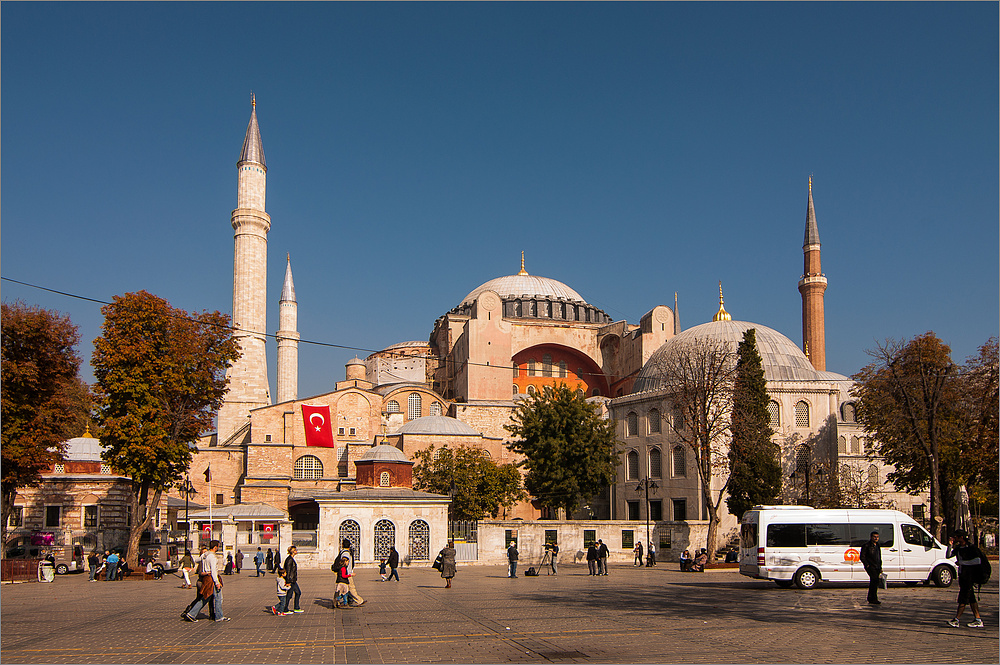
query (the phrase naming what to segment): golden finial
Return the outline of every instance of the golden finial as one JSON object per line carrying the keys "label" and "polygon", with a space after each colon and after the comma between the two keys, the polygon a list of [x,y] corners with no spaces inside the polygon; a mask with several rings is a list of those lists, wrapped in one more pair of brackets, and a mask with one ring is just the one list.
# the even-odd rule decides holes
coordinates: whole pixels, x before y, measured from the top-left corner
{"label": "golden finial", "polygon": [[804,353],[808,359],[810,356],[808,341],[804,341]]}
{"label": "golden finial", "polygon": [[719,304],[720,306],[718,311],[713,318],[713,322],[722,321],[731,321],[732,319],[731,315],[725,310],[722,286],[721,281],[719,283]]}
{"label": "golden finial", "polygon": [[253,92],[251,91],[252,108],[255,109],[255,96]]}
{"label": "golden finial", "polygon": [[812,175],[810,175],[808,181],[808,187],[809,193],[811,193],[812,187]]}
{"label": "golden finial", "polygon": [[90,432],[89,427],[89,421],[86,425],[85,433],[83,434],[83,438],[94,438]]}
{"label": "golden finial", "polygon": [[522,249],[521,254],[521,267],[518,275],[523,276],[530,275],[525,269],[525,265],[524,252]]}

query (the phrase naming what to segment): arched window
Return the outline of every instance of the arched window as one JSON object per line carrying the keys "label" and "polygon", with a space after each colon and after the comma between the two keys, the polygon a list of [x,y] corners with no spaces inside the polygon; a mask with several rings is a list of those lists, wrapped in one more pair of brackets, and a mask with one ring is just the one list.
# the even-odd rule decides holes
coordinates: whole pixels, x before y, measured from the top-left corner
{"label": "arched window", "polygon": [[386,411],[389,413],[400,413],[400,406],[397,400],[389,400],[386,407]]}
{"label": "arched window", "polygon": [[443,447],[435,450],[433,454],[433,458],[436,460],[440,458],[446,448],[447,447]]}
{"label": "arched window", "polygon": [[626,476],[626,480],[636,480],[639,476],[639,457],[637,452],[633,450],[627,454]]}
{"label": "arched window", "polygon": [[843,406],[843,416],[845,422],[855,422],[856,417],[855,414],[855,408],[854,403],[845,403]]}
{"label": "arched window", "polygon": [[576,391],[576,396],[580,399],[585,399],[586,397],[585,392],[581,389],[578,388]]}
{"label": "arched window", "polygon": [[417,393],[411,393],[408,397],[408,408],[407,419],[412,420],[421,417],[422,411],[422,402],[421,395]]}
{"label": "arched window", "polygon": [[552,390],[553,392],[552,386],[548,385],[544,385],[543,388],[544,395],[548,397],[552,395]]}
{"label": "arched window", "polygon": [[568,370],[566,361],[561,360],[558,364],[558,376],[564,378],[568,376]]}
{"label": "arched window", "polygon": [[780,413],[780,404],[776,401],[772,400],[768,404],[769,424],[772,430],[778,430],[781,424]]}
{"label": "arched window", "polygon": [[661,459],[661,453],[658,448],[654,448],[649,451],[649,461],[650,477],[655,478],[662,478]]}
{"label": "arched window", "polygon": [[533,385],[529,385],[528,387],[527,385],[527,394],[532,395],[536,394],[536,390],[534,386]]}
{"label": "arched window", "polygon": [[356,560],[357,556],[360,551],[360,527],[358,522],[349,519],[342,522],[339,528],[339,536],[337,544],[338,550],[342,547],[342,543],[346,538],[351,544],[351,550]]}
{"label": "arched window", "polygon": [[601,393],[600,389],[595,387],[592,391],[592,396],[599,396],[602,394]]}
{"label": "arched window", "polygon": [[528,367],[528,376],[537,376],[536,362],[534,358],[529,358],[527,363]]}
{"label": "arched window", "polygon": [[551,377],[553,368],[552,363],[552,355],[547,353],[543,355],[542,364],[542,368],[543,376],[547,377]]}
{"label": "arched window", "polygon": [[513,363],[513,377],[515,378],[519,377],[519,365],[515,363],[514,365]]}
{"label": "arched window", "polygon": [[442,413],[442,406],[439,402],[435,401],[430,404],[429,410],[429,415],[434,416],[440,416]]}
{"label": "arched window", "polygon": [[409,531],[409,556],[411,561],[424,561],[429,560],[429,526],[427,522],[423,520],[415,520],[410,524]]}
{"label": "arched window", "polygon": [[862,449],[860,437],[854,436],[851,440],[851,454],[861,454],[861,449]]}
{"label": "arched window", "polygon": [[583,380],[584,376],[584,370],[582,367],[578,367],[576,371],[576,376],[578,380]]}
{"label": "arched window", "polygon": [[685,450],[680,446],[675,446],[672,451],[673,457],[673,477],[686,477],[686,457]]}
{"label": "arched window", "polygon": [[391,487],[391,475],[389,471],[381,471],[379,478],[379,487]]}
{"label": "arched window", "polygon": [[637,418],[637,414],[634,412],[629,412],[626,417],[626,436],[636,436],[638,427],[637,426],[638,422]]}
{"label": "arched window", "polygon": [[682,409],[676,407],[674,411],[673,422],[673,426],[676,431],[683,431],[685,428],[684,415]]}
{"label": "arched window", "polygon": [[868,468],[866,481],[870,489],[873,489],[878,487],[880,481],[878,467],[872,463]]}
{"label": "arched window", "polygon": [[796,475],[804,477],[809,467],[811,456],[811,452],[809,446],[802,444],[796,448],[796,466],[795,471]]}
{"label": "arched window", "polygon": [[515,383],[512,387],[512,395],[515,395],[519,394],[518,386]]}
{"label": "arched window", "polygon": [[321,461],[317,457],[310,455],[304,455],[296,460],[294,466],[294,478],[297,480],[317,480],[323,478],[323,466]]}
{"label": "arched window", "polygon": [[795,415],[796,427],[803,428],[808,428],[810,425],[809,406],[806,401],[803,400],[796,403],[795,408]]}
{"label": "arched window", "polygon": [[660,415],[658,409],[653,408],[647,413],[648,428],[650,433],[659,433],[661,430]]}
{"label": "arched window", "polygon": [[391,549],[395,544],[395,527],[393,523],[385,518],[376,522],[374,529],[374,556],[375,560],[379,560],[383,558],[388,558]]}
{"label": "arched window", "polygon": [[838,436],[838,453],[843,454],[847,454],[847,438],[844,436]]}

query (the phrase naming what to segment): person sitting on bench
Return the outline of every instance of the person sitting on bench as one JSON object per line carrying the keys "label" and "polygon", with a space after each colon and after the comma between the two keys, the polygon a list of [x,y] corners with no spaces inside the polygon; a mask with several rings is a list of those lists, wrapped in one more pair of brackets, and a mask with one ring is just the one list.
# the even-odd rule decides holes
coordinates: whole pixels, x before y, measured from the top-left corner
{"label": "person sitting on bench", "polygon": [[704,572],[706,566],[708,561],[707,549],[703,548],[695,558],[691,568],[692,572]]}

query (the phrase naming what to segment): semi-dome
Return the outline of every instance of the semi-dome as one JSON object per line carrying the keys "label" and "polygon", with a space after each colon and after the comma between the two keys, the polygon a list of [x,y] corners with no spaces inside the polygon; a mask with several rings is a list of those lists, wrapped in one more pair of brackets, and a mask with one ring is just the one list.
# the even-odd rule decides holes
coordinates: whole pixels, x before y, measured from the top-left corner
{"label": "semi-dome", "polygon": [[538,296],[582,303],[586,302],[575,290],[563,283],[554,279],[526,274],[500,276],[481,285],[472,291],[463,299],[462,304],[470,304],[484,291],[494,291],[503,298],[515,298],[523,295],[532,296]]}
{"label": "semi-dome", "polygon": [[398,428],[394,434],[422,434],[459,436],[468,435],[482,436],[480,433],[467,424],[454,418],[446,416],[426,416],[411,420]]}
{"label": "semi-dome", "polygon": [[402,451],[395,447],[387,444],[379,444],[364,453],[358,460],[358,462],[399,462],[410,463]]}
{"label": "semi-dome", "polygon": [[[834,380],[829,373],[817,372],[801,349],[784,335],[766,326],[744,321],[719,320],[693,327],[680,333],[669,340],[653,353],[640,372],[633,386],[633,393],[658,389],[661,385],[659,366],[668,355],[678,349],[694,347],[707,340],[726,342],[735,352],[747,329],[754,328],[758,350],[761,356],[765,377],[768,381],[795,381]],[[841,380],[847,378],[836,375]]]}

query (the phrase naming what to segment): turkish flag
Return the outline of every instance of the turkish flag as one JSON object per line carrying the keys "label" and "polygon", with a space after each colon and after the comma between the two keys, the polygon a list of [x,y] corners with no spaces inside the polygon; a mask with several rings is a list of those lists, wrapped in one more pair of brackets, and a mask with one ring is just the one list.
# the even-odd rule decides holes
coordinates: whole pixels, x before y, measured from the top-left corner
{"label": "turkish flag", "polygon": [[263,538],[268,539],[274,536],[274,524],[263,524],[262,527],[262,532]]}
{"label": "turkish flag", "polygon": [[303,404],[302,409],[306,446],[313,446],[334,447],[335,445],[330,417],[330,406],[312,406]]}
{"label": "turkish flag", "polygon": [[206,537],[211,537],[212,533],[212,525],[210,524],[204,524],[202,528],[203,532]]}

